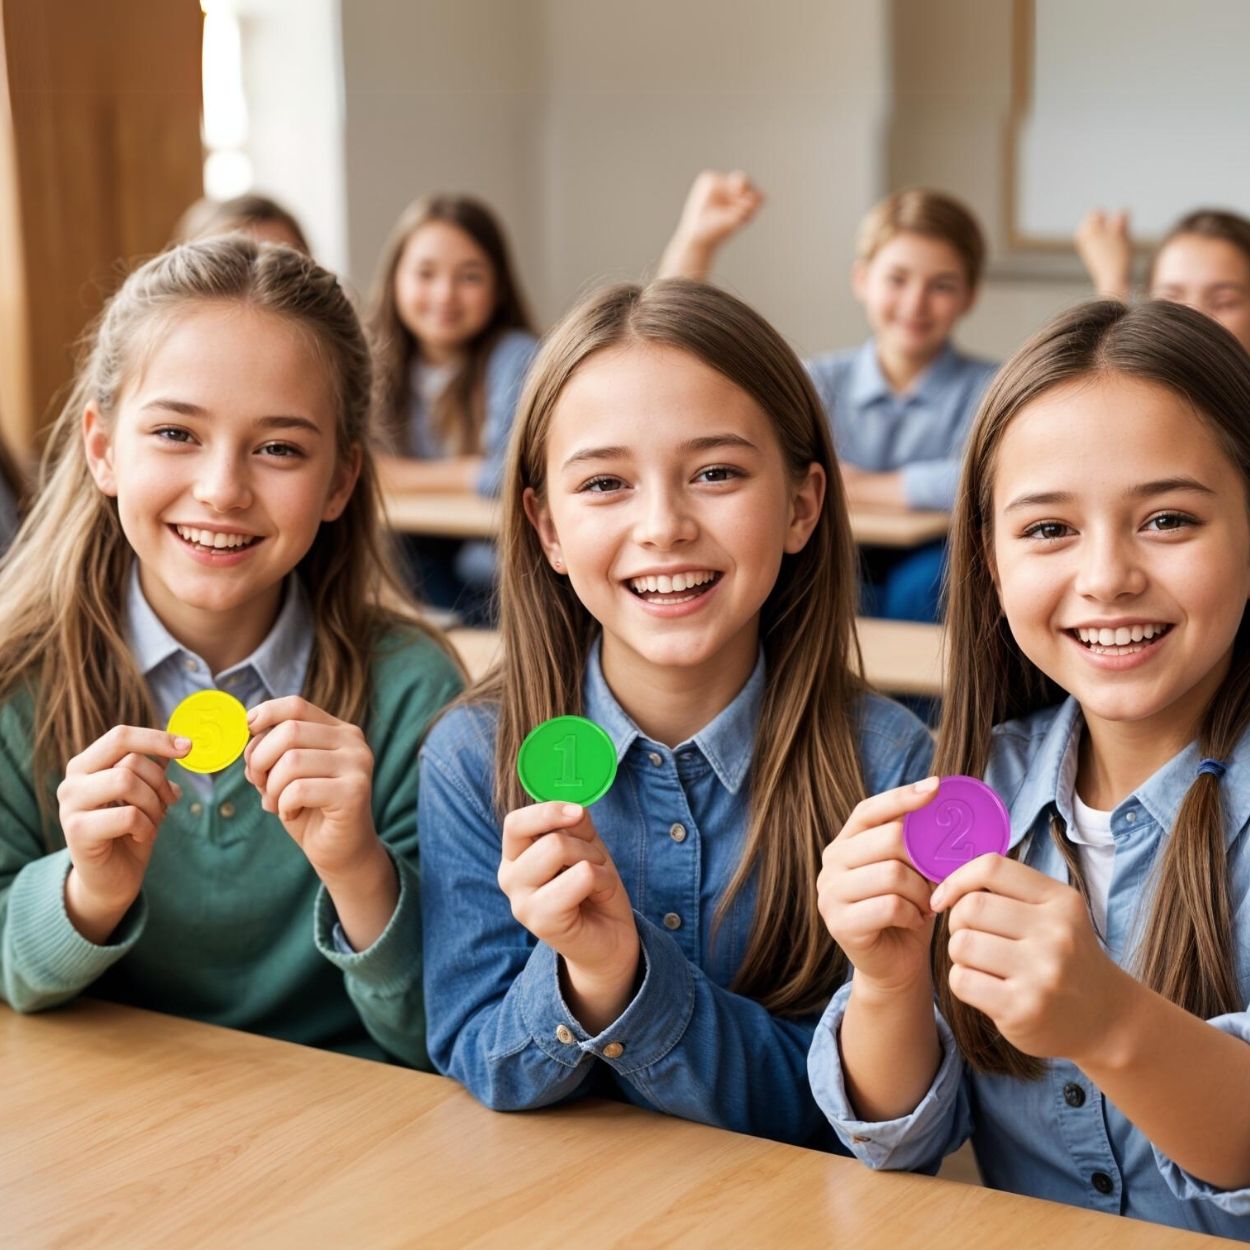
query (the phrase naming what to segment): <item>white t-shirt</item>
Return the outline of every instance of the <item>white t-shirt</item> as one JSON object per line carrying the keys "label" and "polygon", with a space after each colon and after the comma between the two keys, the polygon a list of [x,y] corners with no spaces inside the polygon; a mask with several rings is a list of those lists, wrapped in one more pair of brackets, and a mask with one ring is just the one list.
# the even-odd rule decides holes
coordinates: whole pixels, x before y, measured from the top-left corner
{"label": "white t-shirt", "polygon": [[1108,900],[1114,865],[1115,847],[1111,826],[1112,813],[1088,807],[1074,790],[1072,797],[1074,824],[1067,831],[1068,839],[1077,846],[1078,855],[1089,892],[1092,913],[1100,933],[1105,937]]}

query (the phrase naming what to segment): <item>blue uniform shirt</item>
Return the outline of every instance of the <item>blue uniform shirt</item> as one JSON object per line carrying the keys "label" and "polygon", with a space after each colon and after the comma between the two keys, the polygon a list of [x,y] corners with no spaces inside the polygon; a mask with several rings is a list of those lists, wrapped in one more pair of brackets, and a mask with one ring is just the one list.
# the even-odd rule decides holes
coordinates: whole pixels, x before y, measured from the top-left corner
{"label": "blue uniform shirt", "polygon": [[858,349],[821,356],[806,363],[830,421],[837,455],[848,463],[873,472],[902,471],[905,499],[910,508],[949,510],[954,503],[965,442],[982,395],[997,365],[960,354],[949,342],[905,395],[892,391],[880,368],[873,339]]}
{"label": "blue uniform shirt", "polygon": [[[1037,1083],[971,1073],[957,1054],[949,1027],[937,1013],[944,1059],[930,1089],[911,1115],[880,1124],[857,1121],[844,1089],[836,1036],[851,988],[847,984],[834,997],[815,1035],[809,1066],[814,1093],[840,1137],[862,1161],[879,1168],[932,1168],[971,1135],[985,1181],[997,1188],[1221,1236],[1250,1240],[1250,1189],[1224,1192],[1188,1174],[1151,1145],[1073,1063],[1051,1060]],[[1066,867],[1049,831],[1053,812],[1069,824],[1082,722],[1075,700],[997,728],[987,777],[1010,810],[1013,845],[1025,840],[1022,861],[1056,879],[1067,881]],[[1116,807],[1111,818],[1116,854],[1108,901],[1107,950],[1119,965],[1128,966],[1135,950],[1134,925],[1144,920],[1153,886],[1152,868],[1200,763],[1197,747],[1191,743]],[[1221,790],[1225,814],[1236,972],[1241,1002],[1250,1002],[1250,743],[1247,734],[1231,754]],[[1250,1010],[1217,1017],[1210,1024],[1250,1043]]]}
{"label": "blue uniform shirt", "polygon": [[[584,713],[606,729],[616,747],[620,770],[611,791],[589,810],[632,899],[643,952],[642,985],[621,1016],[596,1037],[587,1034],[561,998],[556,954],[517,923],[497,882],[501,834],[492,799],[496,715],[492,707],[476,706],[452,710],[432,731],[422,752],[419,809],[428,1042],[434,1064],[496,1109],[534,1108],[593,1092],[705,1123],[793,1142],[835,1144],[804,1080],[805,1058],[818,1012],[802,1020],[771,1015],[761,1004],[728,989],[745,953],[753,912],[753,895],[739,896],[714,935],[712,918],[742,856],[747,825],[750,760],[766,680],[762,658],[742,691],[710,724],[674,750],[647,738],[622,709],[603,679],[596,647],[584,677]],[[913,715],[879,696],[866,696],[859,712],[859,746],[867,788],[872,792],[925,776],[932,751],[929,733]]]}

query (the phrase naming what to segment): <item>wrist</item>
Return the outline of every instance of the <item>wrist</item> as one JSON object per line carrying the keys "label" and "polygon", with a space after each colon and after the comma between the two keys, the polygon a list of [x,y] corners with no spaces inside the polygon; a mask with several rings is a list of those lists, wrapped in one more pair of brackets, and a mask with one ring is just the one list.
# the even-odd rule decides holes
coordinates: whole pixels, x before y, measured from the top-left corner
{"label": "wrist", "polygon": [[102,897],[92,892],[85,884],[76,866],[72,866],[65,880],[64,903],[67,915],[76,931],[84,938],[95,945],[104,946],[138,896],[138,890],[124,897]]}
{"label": "wrist", "polygon": [[1108,959],[1109,975],[1102,991],[1091,998],[1098,1004],[1095,1025],[1084,1045],[1065,1057],[1092,1077],[1094,1072],[1119,1073],[1132,1068],[1137,1061],[1146,1030],[1143,1025],[1144,1015],[1159,996]]}
{"label": "wrist", "polygon": [[368,839],[355,855],[345,862],[329,867],[314,866],[320,879],[327,891],[336,902],[344,896],[361,897],[372,895],[396,877],[392,860],[378,837],[372,831]]}
{"label": "wrist", "polygon": [[631,959],[626,959],[611,967],[602,969],[585,967],[562,957],[559,962],[562,991],[569,1009],[586,1031],[593,1036],[601,1032],[623,1013],[637,992],[643,967],[640,944],[635,944]]}
{"label": "wrist", "polygon": [[923,1001],[926,1005],[932,1003],[934,992],[931,972],[927,965],[922,970],[914,975],[901,978],[877,978],[856,970],[851,980],[851,997],[861,1009],[868,1011],[895,1011],[901,1005]]}

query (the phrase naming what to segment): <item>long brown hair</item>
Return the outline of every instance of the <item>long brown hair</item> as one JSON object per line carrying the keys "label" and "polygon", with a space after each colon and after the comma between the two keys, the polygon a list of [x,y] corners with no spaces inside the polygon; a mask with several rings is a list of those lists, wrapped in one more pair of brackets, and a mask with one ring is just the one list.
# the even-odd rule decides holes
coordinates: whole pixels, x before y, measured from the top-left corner
{"label": "long brown hair", "polygon": [[823,849],[864,793],[855,729],[858,702],[863,692],[855,627],[855,559],[848,515],[823,411],[806,372],[777,332],[745,304],[717,288],[674,278],[646,286],[617,285],[590,296],[566,317],[541,352],[519,406],[503,494],[500,603],[504,658],[471,697],[499,705],[494,801],[501,813],[527,802],[512,765],[522,740],[535,723],[582,709],[582,676],[598,627],[565,578],[554,573],[524,512],[524,491],[545,492],[547,436],[556,402],[576,370],[595,353],[623,343],[663,344],[681,349],[719,372],[753,399],[771,419],[791,474],[802,475],[813,462],[822,465],[829,479],[824,508],[809,541],[799,553],[785,556],[777,582],[763,607],[760,625],[768,678],[752,763],[749,825],[743,857],[718,910],[718,919],[754,878],[758,885],[753,930],[733,988],[776,1012],[800,1015],[823,1004],[844,976],[845,960],[830,944],[816,908],[816,885]]}
{"label": "long brown hair", "polygon": [[0,576],[0,697],[29,684],[36,697],[34,755],[37,778],[55,778],[69,759],[117,723],[146,724],[154,715],[148,690],[122,631],[124,591],[133,554],[120,525],[116,501],[96,488],[85,457],[81,422],[85,406],[94,400],[106,422],[111,418],[140,358],[164,325],[188,307],[205,301],[234,302],[286,318],[306,332],[325,368],[337,401],[336,452],[345,459],[360,447],[363,461],[357,483],[339,519],[323,523],[297,571],[307,591],[314,623],[314,641],[304,693],[310,700],[341,719],[362,722],[369,702],[371,651],[383,632],[401,623],[434,635],[405,612],[409,602],[380,530],[380,498],[368,435],[371,369],[367,345],[355,311],[335,277],[292,249],[261,246],[239,234],[179,246],[156,257],[131,274],[86,337],[73,388],[52,430],[42,461],[38,493]]}
{"label": "long brown hair", "polygon": [[[947,678],[935,772],[984,775],[994,725],[1058,703],[1066,694],[1021,652],[1002,613],[992,575],[992,499],[996,455],[1006,428],[1021,410],[1057,385],[1089,375],[1118,374],[1164,386],[1187,402],[1210,428],[1246,482],[1250,507],[1250,360],[1235,339],[1214,321],[1182,305],[1154,300],[1128,307],[1115,301],[1097,301],[1067,311],[1036,335],[1003,367],[985,397],[970,437],[952,527],[947,624]],[[1226,849],[1218,779],[1203,773],[1192,781],[1159,858],[1149,910],[1134,957],[1134,972],[1143,983],[1202,1019],[1241,1008],[1234,969]],[[1043,1064],[1011,1047],[986,1016],[961,1003],[949,990],[948,920],[944,914],[935,933],[934,964],[941,1005],[964,1055],[978,1070],[1028,1078],[1040,1075]],[[1204,756],[1225,759],[1250,724],[1250,620],[1244,615],[1234,642],[1231,670],[1203,716],[1197,741]],[[1057,816],[1051,830],[1075,885],[1089,899],[1078,858]]]}
{"label": "long brown hair", "polygon": [[509,328],[533,332],[533,326],[511,259],[503,229],[488,206],[468,196],[441,194],[417,199],[402,212],[383,248],[373,290],[369,320],[377,370],[376,397],[380,432],[388,451],[404,454],[412,393],[411,372],[418,350],[417,340],[398,315],[395,293],[397,271],[409,238],[423,226],[433,222],[445,222],[463,230],[485,254],[494,273],[496,306],[486,325],[465,346],[465,360],[431,412],[433,430],[441,441],[467,455],[480,452],[485,410],[485,377],[492,347]]}

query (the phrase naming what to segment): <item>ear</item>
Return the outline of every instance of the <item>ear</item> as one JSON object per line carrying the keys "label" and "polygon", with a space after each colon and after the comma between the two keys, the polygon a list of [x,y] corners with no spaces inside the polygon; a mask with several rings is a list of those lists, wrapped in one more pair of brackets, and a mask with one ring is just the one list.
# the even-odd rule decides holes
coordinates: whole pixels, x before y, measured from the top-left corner
{"label": "ear", "polygon": [[84,409],[82,420],[82,434],[85,455],[90,472],[98,487],[105,495],[116,497],[118,493],[114,468],[112,437],[95,402],[90,400]]}
{"label": "ear", "polygon": [[815,462],[809,465],[804,477],[795,490],[791,500],[790,518],[786,533],[784,551],[788,554],[794,554],[802,550],[808,541],[819,519],[824,503],[827,486],[827,477],[823,466]]}
{"label": "ear", "polygon": [[526,516],[538,537],[544,553],[548,561],[557,573],[564,573],[566,568],[561,545],[550,515],[550,511],[546,504],[542,502],[533,487],[527,487],[523,494],[523,504]]}
{"label": "ear", "polygon": [[337,464],[331,480],[330,492],[323,509],[322,521],[334,521],[341,515],[349,500],[359,477],[363,461],[363,449],[358,443],[349,448],[348,455]]}
{"label": "ear", "polygon": [[854,298],[862,304],[866,301],[868,272],[870,262],[860,257],[853,263],[851,271],[851,287]]}

